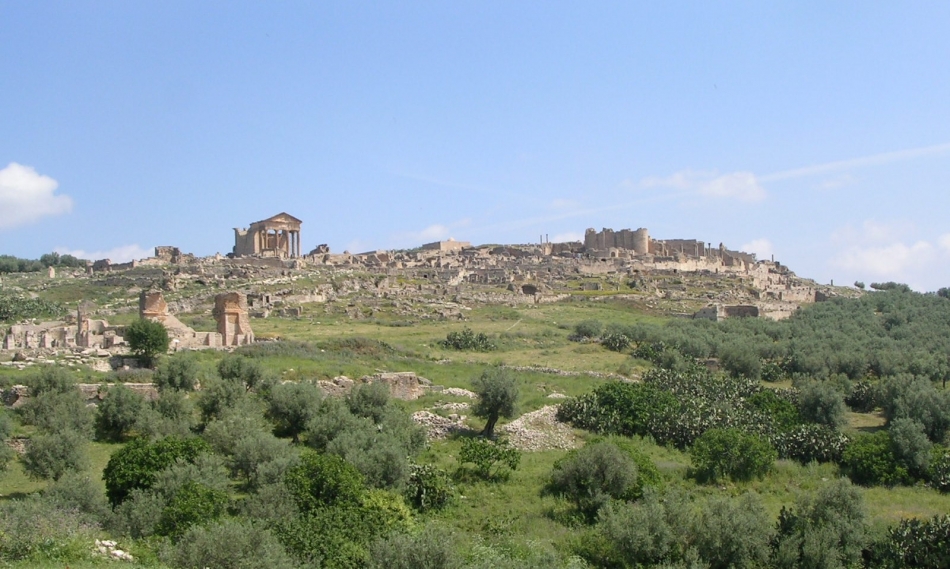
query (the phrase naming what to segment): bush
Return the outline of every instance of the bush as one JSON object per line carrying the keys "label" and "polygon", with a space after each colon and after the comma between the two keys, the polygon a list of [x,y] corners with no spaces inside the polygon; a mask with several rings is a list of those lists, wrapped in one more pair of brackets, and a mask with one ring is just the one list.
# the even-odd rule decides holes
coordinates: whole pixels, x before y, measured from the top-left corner
{"label": "bush", "polygon": [[255,488],[266,482],[272,471],[276,468],[276,473],[280,473],[288,467],[294,459],[294,454],[286,440],[278,439],[269,433],[261,432],[251,432],[239,439],[231,457],[232,469],[235,473],[243,477],[249,488]]}
{"label": "bush", "polygon": [[91,523],[87,516],[76,510],[59,507],[55,504],[36,495],[32,495],[23,499],[0,502],[0,559],[9,562],[22,560],[70,562],[87,558],[90,545],[99,535],[98,527]]}
{"label": "bush", "polygon": [[771,468],[778,455],[768,442],[757,436],[744,433],[736,429],[710,429],[698,438],[690,451],[690,456],[693,466],[693,474],[700,481],[716,481],[722,478],[729,478],[736,481],[743,481],[763,477]]}
{"label": "bush", "polygon": [[866,514],[861,493],[844,478],[822,486],[816,493],[800,495],[793,510],[783,508],[779,516],[776,535],[773,542],[773,563],[777,568],[814,567],[853,567],[859,564],[867,536]]}
{"label": "bush", "polygon": [[182,534],[177,544],[162,553],[162,559],[174,567],[185,569],[211,567],[218,569],[295,569],[300,566],[286,551],[273,534],[250,521],[227,518],[207,525],[193,526]]}
{"label": "bush", "polygon": [[926,476],[929,468],[933,444],[928,440],[922,424],[912,419],[902,418],[892,422],[888,430],[893,454],[913,478],[922,478]]}
{"label": "bush", "polygon": [[323,398],[320,388],[309,382],[283,383],[275,385],[270,391],[267,398],[268,402],[267,416],[275,425],[274,430],[276,435],[293,437],[294,442],[299,442],[299,435],[305,431],[308,423],[316,414]]}
{"label": "bush", "polygon": [[362,384],[356,387],[345,397],[351,413],[356,416],[371,419],[375,424],[379,424],[382,420],[390,401],[390,393],[387,385],[380,382]]}
{"label": "bush", "polygon": [[58,480],[49,486],[42,493],[43,500],[58,509],[75,511],[85,515],[90,524],[103,524],[109,517],[112,511],[100,487],[91,480],[87,475],[75,472],[67,472]]}
{"label": "bush", "polygon": [[455,490],[447,473],[443,470],[431,465],[410,464],[409,475],[404,495],[408,503],[417,510],[421,512],[440,510],[447,505],[454,496]]}
{"label": "bush", "polygon": [[845,400],[846,405],[856,412],[861,412],[865,413],[870,412],[880,406],[880,391],[876,385],[866,381],[861,381],[854,384],[851,389]]}
{"label": "bush", "polygon": [[508,470],[516,470],[520,462],[521,456],[520,451],[508,445],[506,441],[497,442],[489,439],[475,438],[465,438],[458,456],[460,467],[465,464],[470,463],[475,466],[474,472],[479,477],[485,480],[497,480],[505,478]]}
{"label": "bush", "polygon": [[133,489],[150,489],[158,473],[179,461],[194,462],[200,455],[210,452],[209,444],[200,439],[181,439],[170,437],[154,442],[138,439],[132,441],[113,453],[103,472],[107,495],[113,506],[120,504]]}
{"label": "bush", "polygon": [[134,427],[145,406],[145,399],[141,394],[121,385],[115,385],[107,390],[104,398],[100,401],[97,411],[95,425],[98,438],[113,441],[123,441]]}
{"label": "bush", "polygon": [[78,388],[74,384],[65,391],[54,390],[44,391],[39,393],[24,404],[18,410],[24,423],[36,426],[44,433],[55,433],[65,431],[71,431],[79,434],[86,438],[92,436],[94,421],[94,411],[86,405]]}
{"label": "bush", "polygon": [[439,345],[444,348],[462,351],[467,350],[486,352],[495,350],[496,346],[491,342],[486,334],[482,333],[476,333],[466,327],[460,332],[449,332],[445,340],[439,341]]}
{"label": "bush", "polygon": [[686,544],[692,540],[690,522],[694,515],[685,495],[681,493],[669,493],[662,495],[653,490],[647,490],[641,500],[634,502],[610,502],[601,510],[595,531],[581,538],[574,546],[575,551],[596,567],[640,567],[683,562],[688,556],[698,562],[696,550],[686,551]]}
{"label": "bush", "polygon": [[493,367],[486,370],[478,377],[472,381],[473,389],[478,394],[478,399],[472,408],[473,415],[486,420],[486,424],[482,432],[483,436],[490,438],[494,437],[494,429],[499,417],[511,418],[515,413],[519,392],[515,379],[507,369],[499,367]]}
{"label": "bush", "polygon": [[201,369],[196,354],[189,352],[179,352],[161,360],[153,376],[153,380],[157,388],[161,391],[169,390],[180,391],[193,391],[198,382]]}
{"label": "bush", "polygon": [[927,475],[927,479],[930,485],[941,492],[950,492],[950,450],[941,445],[934,445],[931,452],[931,457],[930,464]]}
{"label": "bush", "polygon": [[910,473],[894,453],[889,435],[885,430],[870,434],[860,435],[849,444],[844,450],[841,461],[841,468],[854,483],[865,485],[884,485],[889,486],[909,483],[911,479]]}
{"label": "bush", "polygon": [[86,438],[72,430],[65,430],[60,432],[46,435],[36,435],[32,437],[22,458],[24,469],[30,477],[35,478],[58,480],[66,473],[72,471],[82,470],[88,467],[88,458],[86,454]]}
{"label": "bush", "polygon": [[603,330],[603,324],[598,320],[591,319],[579,322],[574,325],[573,332],[571,339],[577,341],[598,338],[601,334]]}
{"label": "bush", "polygon": [[701,559],[709,564],[710,569],[755,568],[767,566],[770,552],[770,540],[772,535],[771,518],[764,508],[757,494],[747,493],[737,499],[725,498],[713,498],[704,505],[693,529],[695,544]]}
{"label": "bush", "polygon": [[735,377],[743,377],[758,380],[760,376],[762,367],[761,361],[756,352],[751,346],[743,344],[741,345],[732,345],[724,346],[721,350],[719,356],[721,367]]}
{"label": "bush", "polygon": [[388,432],[382,432],[366,420],[361,428],[344,432],[332,440],[327,446],[326,451],[339,456],[355,466],[362,475],[366,484],[371,487],[401,490],[409,476],[409,451],[396,436]]}
{"label": "bush", "polygon": [[217,370],[220,377],[226,380],[236,381],[244,385],[245,389],[249,391],[263,384],[266,377],[266,373],[262,365],[258,360],[234,354],[227,355],[218,363]]}
{"label": "bush", "polygon": [[228,412],[236,408],[247,395],[244,386],[237,382],[215,378],[211,378],[205,382],[198,397],[197,404],[203,422],[208,423],[213,420],[221,418]]}
{"label": "bush", "polygon": [[443,529],[430,525],[417,534],[397,533],[376,541],[370,547],[370,569],[452,569],[461,568],[462,564],[456,551],[457,547],[453,536]]}
{"label": "bush", "polygon": [[621,352],[627,349],[631,343],[627,335],[614,333],[606,335],[602,338],[601,343],[603,346],[609,350],[617,352]]}
{"label": "bush", "polygon": [[874,566],[891,569],[917,568],[924,569],[948,567],[948,550],[950,550],[950,515],[936,515],[928,521],[914,518],[904,519],[895,527],[889,529],[886,537],[876,549],[877,556]]}
{"label": "bush", "polygon": [[839,462],[843,453],[849,442],[848,437],[824,425],[810,423],[796,426],[776,434],[773,438],[773,443],[780,457],[795,460],[803,464],[807,464],[813,461],[820,462]]}
{"label": "bush", "polygon": [[215,520],[223,514],[228,502],[228,498],[225,492],[194,482],[189,482],[180,488],[163,509],[157,523],[155,533],[160,535],[177,538],[194,525]]}
{"label": "bush", "polygon": [[847,421],[847,411],[842,394],[829,382],[818,382],[814,381],[806,384],[800,389],[799,402],[799,409],[802,417],[806,421],[825,425],[833,429],[840,429]]}
{"label": "bush", "polygon": [[124,338],[133,354],[141,358],[150,366],[156,356],[168,352],[170,341],[166,328],[159,322],[146,319],[140,319],[125,328]]}
{"label": "bush", "polygon": [[301,455],[299,463],[287,471],[285,478],[285,484],[298,507],[304,513],[313,512],[321,508],[358,503],[363,492],[363,478],[355,467],[338,456],[305,451]]}
{"label": "bush", "polygon": [[602,506],[612,499],[632,499],[638,486],[638,471],[636,463],[630,456],[609,442],[598,442],[586,445],[580,449],[573,451],[555,463],[548,482],[545,488],[545,493],[566,498],[589,520],[593,520]]}

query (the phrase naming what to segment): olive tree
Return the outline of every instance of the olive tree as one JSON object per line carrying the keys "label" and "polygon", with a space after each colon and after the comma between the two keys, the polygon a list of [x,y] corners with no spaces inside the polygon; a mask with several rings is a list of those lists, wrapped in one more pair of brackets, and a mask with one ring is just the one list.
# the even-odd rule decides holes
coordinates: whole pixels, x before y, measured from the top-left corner
{"label": "olive tree", "polygon": [[494,367],[486,370],[478,377],[473,380],[473,387],[479,397],[472,410],[475,415],[486,420],[485,426],[481,434],[488,438],[493,438],[496,424],[500,417],[510,418],[515,414],[517,400],[519,392],[515,379],[507,369],[499,367]]}

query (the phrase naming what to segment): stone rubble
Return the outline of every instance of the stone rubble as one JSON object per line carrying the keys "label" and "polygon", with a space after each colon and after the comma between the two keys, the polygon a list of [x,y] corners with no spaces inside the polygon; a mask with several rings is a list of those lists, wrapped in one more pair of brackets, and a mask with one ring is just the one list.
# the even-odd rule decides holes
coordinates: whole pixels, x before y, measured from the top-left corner
{"label": "stone rubble", "polygon": [[500,432],[507,435],[509,443],[516,448],[525,451],[536,451],[556,449],[565,450],[576,448],[578,443],[571,427],[556,420],[557,405],[548,405],[536,411],[527,413],[513,421],[499,428]]}

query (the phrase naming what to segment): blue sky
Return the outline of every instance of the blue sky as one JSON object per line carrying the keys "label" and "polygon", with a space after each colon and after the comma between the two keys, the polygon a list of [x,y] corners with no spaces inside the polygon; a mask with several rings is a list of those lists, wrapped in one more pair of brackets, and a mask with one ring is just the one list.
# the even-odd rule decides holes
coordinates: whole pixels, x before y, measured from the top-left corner
{"label": "blue sky", "polygon": [[366,3],[354,2],[169,2],[0,2],[0,253],[31,257],[53,250],[117,259],[148,255],[154,245],[173,245],[200,255],[230,252],[234,228],[285,211],[302,219],[304,251],[326,242],[336,252],[410,247],[448,237],[480,243],[518,243],[579,238],[587,227],[648,228],[654,238],[694,238],[769,255],[819,283],[899,280],[924,291],[950,285],[950,2],[484,2]]}

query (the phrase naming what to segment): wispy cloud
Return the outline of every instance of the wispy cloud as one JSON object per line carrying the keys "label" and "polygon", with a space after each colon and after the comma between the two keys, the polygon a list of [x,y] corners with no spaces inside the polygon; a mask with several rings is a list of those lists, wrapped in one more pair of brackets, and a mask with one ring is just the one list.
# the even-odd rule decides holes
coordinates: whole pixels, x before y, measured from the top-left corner
{"label": "wispy cloud", "polygon": [[579,241],[583,242],[584,238],[583,234],[579,232],[566,232],[557,234],[550,238],[551,243],[557,243],[574,242]]}
{"label": "wispy cloud", "polygon": [[141,247],[137,244],[119,246],[106,250],[100,250],[88,251],[81,249],[71,249],[64,247],[58,247],[53,250],[60,254],[68,254],[81,259],[94,260],[108,259],[115,263],[125,263],[134,260],[138,260],[150,257],[154,254],[154,248],[149,249]]}
{"label": "wispy cloud", "polygon": [[69,196],[54,194],[59,185],[56,180],[48,176],[39,174],[34,168],[11,162],[8,166],[0,170],[0,230],[30,224],[44,217],[58,215],[72,211],[73,201]]}
{"label": "wispy cloud", "polygon": [[763,182],[767,182],[791,179],[863,167],[880,165],[928,156],[950,153],[950,143],[946,143],[929,146],[882,153],[851,159],[824,163],[776,172],[759,178]]}

